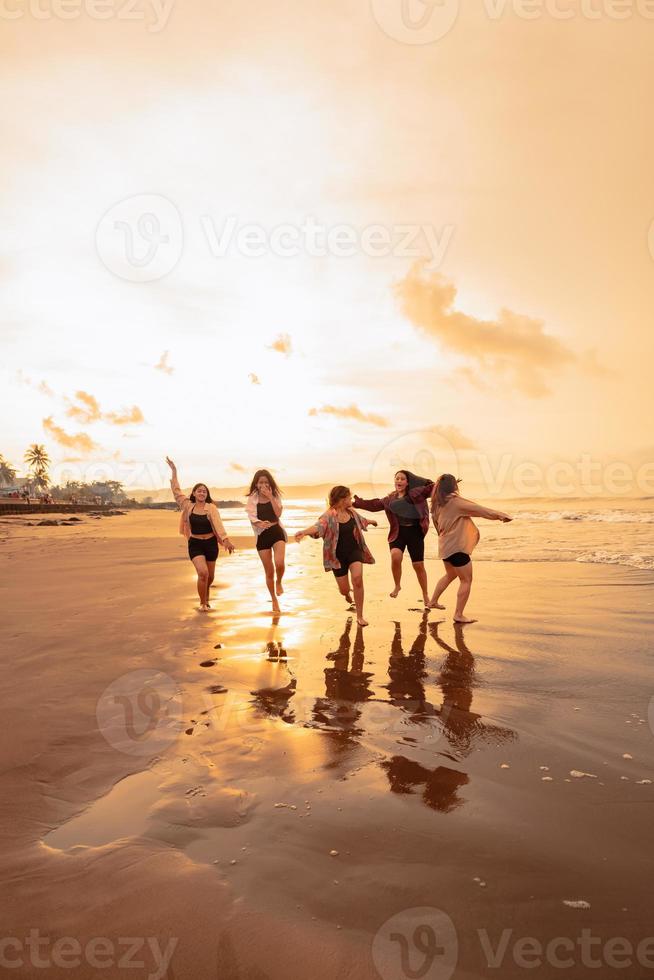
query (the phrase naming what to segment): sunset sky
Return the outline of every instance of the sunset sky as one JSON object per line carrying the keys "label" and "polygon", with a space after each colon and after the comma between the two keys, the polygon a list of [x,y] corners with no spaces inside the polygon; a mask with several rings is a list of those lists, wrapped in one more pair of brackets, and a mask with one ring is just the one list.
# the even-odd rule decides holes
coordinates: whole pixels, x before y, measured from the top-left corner
{"label": "sunset sky", "polygon": [[[610,2],[590,4],[597,13],[560,19],[547,12],[527,20],[516,4],[468,2],[442,38],[418,44],[421,19],[454,17],[455,7],[407,0],[416,18],[413,28],[400,27],[401,0],[231,2],[140,2],[125,20],[122,0],[105,0],[108,19],[94,18],[91,0],[68,0],[76,19],[57,17],[62,1],[5,0],[0,17],[3,148],[1,244],[3,369],[1,453],[20,469],[27,445],[42,441],[60,473],[83,478],[101,473],[141,488],[165,484],[164,454],[175,457],[183,479],[237,487],[259,466],[270,466],[285,483],[380,481],[398,463],[467,470],[476,456],[545,463],[587,454],[599,460],[653,460],[651,367],[654,356],[654,230],[654,143],[646,101],[654,86],[654,24],[635,2],[621,21]],[[160,251],[153,265],[146,260],[152,242]]]}

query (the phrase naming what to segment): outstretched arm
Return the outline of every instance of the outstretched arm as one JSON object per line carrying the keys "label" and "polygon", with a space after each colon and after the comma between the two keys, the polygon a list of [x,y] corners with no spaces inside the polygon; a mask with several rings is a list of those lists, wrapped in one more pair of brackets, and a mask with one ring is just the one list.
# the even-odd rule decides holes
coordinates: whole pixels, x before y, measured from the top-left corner
{"label": "outstretched arm", "polygon": [[366,510],[372,512],[376,512],[384,510],[384,504],[383,500],[379,498],[375,498],[366,500],[355,494],[352,504],[355,508]]}
{"label": "outstretched arm", "polygon": [[433,481],[430,481],[425,484],[414,488],[408,492],[408,496],[412,503],[424,501],[431,496],[435,485]]}
{"label": "outstretched arm", "polygon": [[189,499],[181,490],[179,483],[176,465],[169,457],[166,457],[166,461],[171,470],[171,489],[176,502],[180,507]]}
{"label": "outstretched arm", "polygon": [[323,533],[323,529],[317,521],[316,523],[300,531],[295,534],[295,539],[298,543],[306,536],[317,537],[321,537]]}
{"label": "outstretched arm", "polygon": [[359,516],[359,520],[364,530],[365,530],[370,526],[378,527],[378,522],[374,520],[367,519],[364,517]]}
{"label": "outstretched arm", "polygon": [[491,509],[464,498],[457,498],[459,507],[461,511],[465,516],[485,518],[489,520],[496,520],[504,522],[508,522],[513,521],[511,517],[503,512]]}

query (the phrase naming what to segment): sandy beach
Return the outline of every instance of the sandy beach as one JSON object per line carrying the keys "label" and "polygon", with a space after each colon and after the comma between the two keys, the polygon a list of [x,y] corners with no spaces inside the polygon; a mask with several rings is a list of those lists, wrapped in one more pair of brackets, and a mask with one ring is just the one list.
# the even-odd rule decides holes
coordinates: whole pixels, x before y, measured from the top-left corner
{"label": "sandy beach", "polygon": [[[4,952],[3,976],[94,977],[167,977],[171,980],[322,978],[444,978],[607,976],[631,955],[630,980],[649,975],[654,964],[651,912],[651,823],[654,770],[651,697],[652,571],[589,564],[479,561],[469,610],[480,622],[461,630],[452,625],[453,593],[444,612],[423,613],[410,567],[398,600],[391,600],[385,529],[369,535],[377,565],[365,569],[367,628],[360,631],[320,563],[320,543],[289,544],[284,614],[274,623],[251,537],[237,538],[234,556],[220,556],[210,615],[197,614],[193,572],[173,513],[142,511],[59,527],[31,527],[20,517],[0,525],[3,667],[0,684],[5,733],[2,744],[2,884],[5,936],[15,940]],[[431,587],[440,566],[427,562]]]}

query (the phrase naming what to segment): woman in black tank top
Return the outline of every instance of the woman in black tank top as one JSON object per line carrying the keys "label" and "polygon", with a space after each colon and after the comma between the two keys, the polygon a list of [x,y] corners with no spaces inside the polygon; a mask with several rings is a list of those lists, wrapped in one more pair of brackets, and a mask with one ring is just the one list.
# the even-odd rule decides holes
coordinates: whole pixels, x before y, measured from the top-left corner
{"label": "woman in black tank top", "polygon": [[281,501],[281,493],[272,475],[267,469],[257,470],[252,480],[248,494],[247,512],[256,536],[256,548],[264,569],[266,583],[272,602],[273,614],[280,613],[279,598],[284,592],[282,581],[285,570],[285,545],[288,538],[280,520],[283,509]]}
{"label": "woman in black tank top", "polygon": [[197,588],[200,601],[199,611],[204,612],[210,610],[209,591],[214,579],[216,563],[219,551],[219,541],[217,535],[221,535],[220,542],[231,554],[234,548],[229,538],[224,532],[221,520],[206,484],[196,483],[188,497],[180,489],[176,466],[170,458],[165,458],[172,471],[171,488],[183,515],[180,529],[188,539],[188,554],[197,572]]}

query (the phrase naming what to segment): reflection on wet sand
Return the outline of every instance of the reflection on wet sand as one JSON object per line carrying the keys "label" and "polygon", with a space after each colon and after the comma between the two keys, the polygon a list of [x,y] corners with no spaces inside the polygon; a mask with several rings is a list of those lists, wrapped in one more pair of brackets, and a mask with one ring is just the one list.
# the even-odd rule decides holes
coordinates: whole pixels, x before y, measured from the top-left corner
{"label": "reflection on wet sand", "polygon": [[462,756],[468,756],[473,749],[475,742],[481,740],[496,744],[516,739],[516,734],[510,729],[482,722],[480,715],[472,712],[473,689],[477,683],[475,673],[475,660],[464,639],[464,628],[460,624],[454,627],[456,647],[452,647],[439,636],[437,622],[429,626],[431,635],[435,641],[447,654],[436,681],[443,694],[443,702],[440,717],[449,744]]}
{"label": "reflection on wet sand", "polygon": [[[462,626],[455,626],[456,649],[440,638],[438,631],[439,623],[428,623],[428,615],[423,614],[418,634],[407,654],[403,650],[401,624],[396,621],[388,668],[390,680],[387,686],[392,704],[411,714],[411,721],[417,723],[438,717],[442,727],[442,734],[460,757],[469,755],[477,739],[497,742],[516,738],[511,730],[483,723],[480,715],[471,711],[474,687],[476,682],[474,656],[466,645]],[[422,798],[426,805],[441,812],[449,812],[465,802],[457,792],[470,781],[466,774],[440,765],[433,770],[413,759],[400,754],[380,763],[388,778],[391,792],[410,795],[416,787],[423,787]],[[438,709],[427,697],[424,681],[427,677],[425,649],[428,632],[438,645],[448,653],[435,682],[443,694],[442,706]]]}
{"label": "reflection on wet sand", "polygon": [[[296,720],[295,712],[290,706],[290,699],[296,695],[297,679],[293,677],[287,685],[262,688],[252,691],[254,705],[256,710],[271,717],[276,717],[289,724],[295,724]],[[264,647],[268,663],[287,664],[287,653],[282,639],[276,637],[277,628],[279,623],[279,616],[275,616]]]}
{"label": "reflection on wet sand", "polygon": [[[307,663],[309,674],[300,669],[297,679],[289,670],[286,646],[277,633],[277,622],[270,628],[264,647],[267,664],[278,665],[279,672],[266,679],[268,686],[251,691],[256,712],[286,723],[321,730],[329,747],[326,767],[341,766],[346,757],[360,748],[384,771],[392,793],[411,794],[419,791],[424,804],[445,814],[464,803],[459,790],[469,782],[469,775],[452,767],[431,764],[450,758],[455,767],[482,743],[498,744],[517,738],[513,731],[485,721],[472,708],[474,691],[479,684],[474,656],[466,643],[463,626],[454,627],[454,645],[440,637],[440,623],[430,622],[427,611],[421,617],[410,643],[405,642],[402,622],[394,622],[387,663],[387,680],[377,691],[373,690],[374,673],[364,670],[364,631],[349,616],[340,636],[326,656],[328,665],[323,668],[324,696],[316,696],[315,660]],[[432,641],[446,655],[439,667],[434,661]],[[290,659],[302,666],[294,653]],[[297,687],[307,692],[302,697]]]}
{"label": "reflection on wet sand", "polygon": [[356,746],[359,739],[365,735],[365,727],[361,721],[362,713],[358,705],[373,697],[368,685],[374,674],[363,671],[364,657],[363,629],[357,625],[353,648],[351,638],[353,619],[348,617],[344,630],[339,640],[337,648],[327,654],[327,659],[333,662],[333,666],[324,668],[325,697],[316,698],[312,710],[312,727],[319,727],[333,742],[335,735],[338,760],[342,761],[343,753]]}
{"label": "reflection on wet sand", "polygon": [[449,812],[466,802],[458,794],[459,789],[469,783],[469,777],[465,774],[449,768],[440,766],[432,771],[418,763],[403,756],[395,756],[381,763],[381,768],[387,773],[391,791],[400,794],[411,794],[415,787],[424,786],[422,799],[430,807],[441,812]]}

